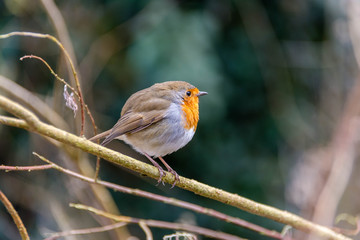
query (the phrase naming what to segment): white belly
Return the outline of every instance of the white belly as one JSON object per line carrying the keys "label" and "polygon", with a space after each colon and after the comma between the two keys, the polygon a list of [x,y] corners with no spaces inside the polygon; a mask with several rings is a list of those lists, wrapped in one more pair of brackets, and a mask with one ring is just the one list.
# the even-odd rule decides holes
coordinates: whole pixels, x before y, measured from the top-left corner
{"label": "white belly", "polygon": [[169,110],[164,119],[155,124],[136,133],[132,134],[122,135],[119,139],[123,140],[128,144],[132,146],[135,150],[143,154],[145,153],[151,156],[155,157],[164,156],[176,151],[183,147],[191,140],[195,133],[194,129],[188,130],[184,128],[182,112],[180,108],[176,104],[172,104],[169,109]]}

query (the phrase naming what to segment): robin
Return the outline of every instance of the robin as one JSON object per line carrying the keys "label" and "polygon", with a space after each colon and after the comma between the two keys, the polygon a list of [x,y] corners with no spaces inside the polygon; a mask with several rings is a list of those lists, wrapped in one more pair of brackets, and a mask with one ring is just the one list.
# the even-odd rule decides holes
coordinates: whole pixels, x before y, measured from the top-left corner
{"label": "robin", "polygon": [[159,171],[159,176],[158,183],[160,183],[165,173],[163,169],[153,158],[159,158],[170,173],[174,175],[175,179],[171,187],[172,189],[179,180],[179,176],[165,161],[162,157],[183,148],[192,138],[196,130],[199,117],[199,97],[208,93],[200,91],[195,87],[187,82],[179,81],[170,81],[162,83],[158,83],[148,88],[138,91],[129,97],[122,109],[120,118],[116,124],[110,129],[91,138],[92,141],[103,138],[105,138],[100,145],[104,146],[114,139],[118,139],[124,141],[137,151],[146,156]]}

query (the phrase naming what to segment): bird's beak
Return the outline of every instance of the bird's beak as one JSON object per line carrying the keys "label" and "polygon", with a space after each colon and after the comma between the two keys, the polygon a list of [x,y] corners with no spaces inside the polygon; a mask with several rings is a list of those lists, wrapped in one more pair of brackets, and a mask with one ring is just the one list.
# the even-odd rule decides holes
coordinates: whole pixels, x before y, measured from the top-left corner
{"label": "bird's beak", "polygon": [[202,91],[198,91],[200,92],[196,95],[199,97],[200,96],[206,95],[209,93]]}

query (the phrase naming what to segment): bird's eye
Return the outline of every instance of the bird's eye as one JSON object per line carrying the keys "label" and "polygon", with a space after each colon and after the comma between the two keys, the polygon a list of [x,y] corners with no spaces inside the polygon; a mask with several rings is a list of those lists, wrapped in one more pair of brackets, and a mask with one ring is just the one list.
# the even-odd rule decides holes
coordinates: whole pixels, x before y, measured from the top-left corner
{"label": "bird's eye", "polygon": [[190,97],[191,95],[191,91],[187,91],[186,94],[186,95]]}

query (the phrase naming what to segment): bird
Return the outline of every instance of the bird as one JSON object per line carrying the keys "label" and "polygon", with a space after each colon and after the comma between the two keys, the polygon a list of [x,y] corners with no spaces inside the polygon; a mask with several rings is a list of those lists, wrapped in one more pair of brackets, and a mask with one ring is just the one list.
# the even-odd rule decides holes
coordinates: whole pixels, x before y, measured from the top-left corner
{"label": "bird", "polygon": [[149,87],[132,94],[125,103],[122,109],[119,120],[112,128],[89,139],[93,141],[104,138],[101,145],[104,146],[113,140],[118,139],[123,141],[129,145],[135,150],[146,157],[159,171],[158,185],[166,174],[163,169],[154,159],[158,158],[166,168],[174,177],[174,181],[171,187],[172,188],[180,181],[179,176],[165,161],[163,157],[176,151],[183,147],[190,142],[195,133],[199,119],[199,97],[209,93],[200,90],[191,84],[184,81],[166,81],[168,82],[157,83]]}

